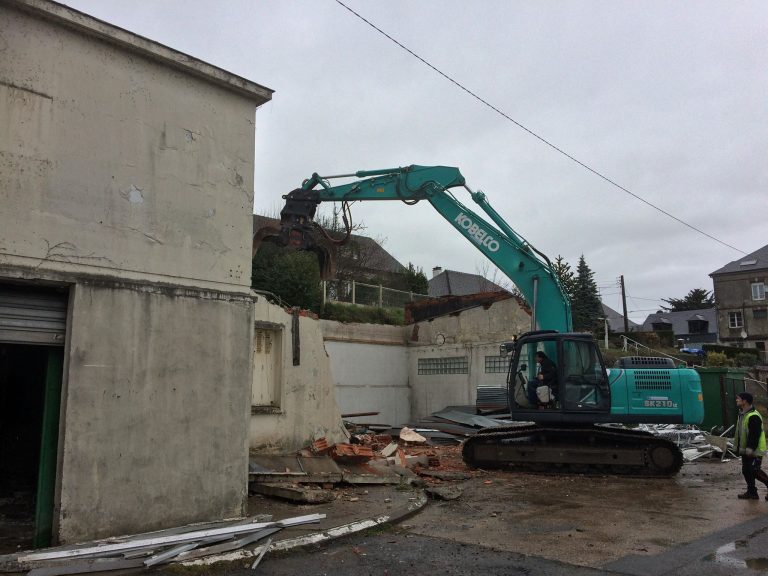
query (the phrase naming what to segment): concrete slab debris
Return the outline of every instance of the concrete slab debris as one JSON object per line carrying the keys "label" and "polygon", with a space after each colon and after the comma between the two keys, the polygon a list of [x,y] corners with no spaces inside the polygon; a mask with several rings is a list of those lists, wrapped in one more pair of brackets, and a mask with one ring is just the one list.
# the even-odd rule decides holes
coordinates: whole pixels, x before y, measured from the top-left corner
{"label": "concrete slab debris", "polygon": [[391,442],[391,443],[381,450],[380,454],[385,458],[391,456],[396,452],[398,448],[398,444],[395,442]]}
{"label": "concrete slab debris", "polygon": [[255,483],[252,488],[253,492],[268,496],[276,497],[299,503],[310,504],[315,504],[329,502],[334,500],[335,496],[332,491],[291,484],[269,483]]}
{"label": "concrete slab debris", "polygon": [[401,440],[405,442],[416,443],[426,443],[426,438],[413,430],[407,427],[403,427],[400,432],[399,436]]}
{"label": "concrete slab debris", "polygon": [[395,471],[379,465],[361,464],[354,464],[350,463],[342,466],[343,482],[354,485],[365,484],[401,484],[401,476]]}
{"label": "concrete slab debris", "polygon": [[426,487],[425,491],[427,495],[434,499],[450,501],[460,498],[463,493],[462,487],[455,485],[445,485],[443,486],[436,486]]}
{"label": "concrete slab debris", "polygon": [[468,473],[456,471],[436,471],[425,469],[418,471],[419,475],[434,478],[445,481],[462,481],[470,479],[471,475]]}
{"label": "concrete slab debris", "polygon": [[298,455],[284,456],[262,455],[251,455],[249,459],[249,479],[251,483],[264,482],[268,483],[283,482],[294,483],[298,482],[305,483],[323,484],[340,482],[342,478],[341,471],[329,456],[310,456]]}

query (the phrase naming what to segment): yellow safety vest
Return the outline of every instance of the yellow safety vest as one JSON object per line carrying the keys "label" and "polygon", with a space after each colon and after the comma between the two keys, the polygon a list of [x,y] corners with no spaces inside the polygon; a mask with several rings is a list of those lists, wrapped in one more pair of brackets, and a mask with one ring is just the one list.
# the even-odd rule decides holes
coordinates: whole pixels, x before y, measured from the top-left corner
{"label": "yellow safety vest", "polygon": [[762,415],[754,407],[751,410],[740,416],[740,420],[736,428],[735,433],[734,444],[738,449],[739,454],[743,455],[746,451],[746,445],[748,434],[748,422],[751,417],[756,416],[760,419],[760,435],[757,447],[754,452],[754,456],[761,457],[766,453],[766,440],[763,425]]}

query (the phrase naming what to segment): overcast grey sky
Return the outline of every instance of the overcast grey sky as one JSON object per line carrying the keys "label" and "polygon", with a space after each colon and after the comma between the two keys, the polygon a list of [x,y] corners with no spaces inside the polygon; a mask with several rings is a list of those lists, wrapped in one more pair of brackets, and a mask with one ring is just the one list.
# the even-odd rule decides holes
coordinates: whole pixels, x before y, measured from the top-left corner
{"label": "overcast grey sky", "polygon": [[[314,173],[333,174],[413,164],[458,166],[472,189],[481,190],[512,227],[552,259],[561,254],[574,268],[582,254],[593,271],[606,304],[621,311],[616,278],[625,275],[630,319],[640,322],[658,308],[661,298],[684,297],[692,288],[713,288],[708,274],[743,254],[691,230],[590,173],[456,87],[333,0],[65,0],[67,5],[189,54],[275,90],[273,101],[256,112],[255,212],[277,213],[283,195]],[[343,1],[399,42],[521,124],[639,196],[726,243],[748,253],[768,244],[768,3],[764,1],[719,2],[541,1]],[[354,204],[352,215],[400,261],[422,267],[429,277],[434,266],[475,273],[484,267],[484,257],[424,202],[412,207],[393,202]]]}

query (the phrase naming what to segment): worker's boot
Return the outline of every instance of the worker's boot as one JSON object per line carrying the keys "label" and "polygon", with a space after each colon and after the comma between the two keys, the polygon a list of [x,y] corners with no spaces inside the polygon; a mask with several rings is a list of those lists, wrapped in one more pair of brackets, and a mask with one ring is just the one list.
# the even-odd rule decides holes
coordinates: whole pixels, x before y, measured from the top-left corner
{"label": "worker's boot", "polygon": [[757,492],[752,492],[748,491],[746,492],[738,495],[737,497],[738,499],[747,500],[758,500],[759,496]]}

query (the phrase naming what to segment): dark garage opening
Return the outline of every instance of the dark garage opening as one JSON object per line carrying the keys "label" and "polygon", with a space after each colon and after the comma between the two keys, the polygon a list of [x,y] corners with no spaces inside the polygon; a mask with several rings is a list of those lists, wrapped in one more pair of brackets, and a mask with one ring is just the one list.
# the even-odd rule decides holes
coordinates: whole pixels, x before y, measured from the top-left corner
{"label": "dark garage opening", "polygon": [[52,351],[51,347],[11,344],[0,344],[0,549],[6,552],[31,548],[34,542],[35,508],[38,479],[48,356]]}
{"label": "dark garage opening", "polygon": [[58,444],[59,413],[60,409],[68,290],[0,284],[0,554],[50,545],[52,541],[54,498]]}

